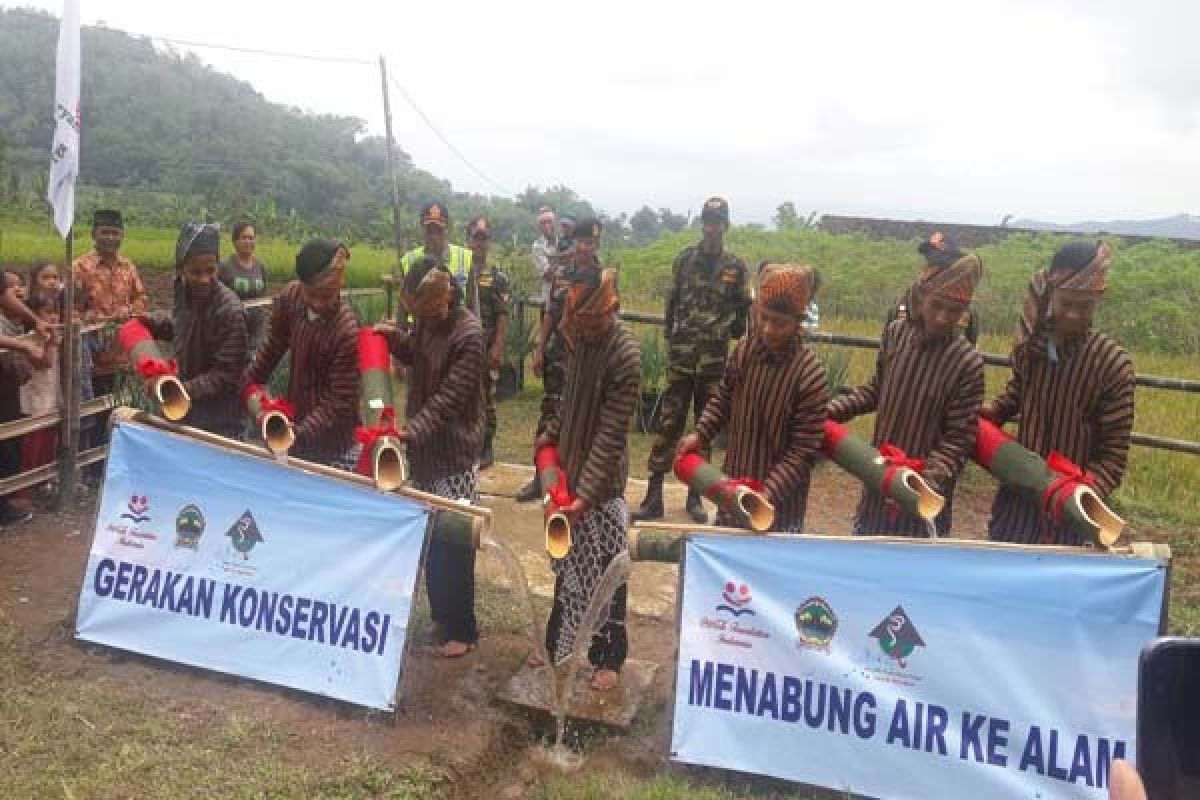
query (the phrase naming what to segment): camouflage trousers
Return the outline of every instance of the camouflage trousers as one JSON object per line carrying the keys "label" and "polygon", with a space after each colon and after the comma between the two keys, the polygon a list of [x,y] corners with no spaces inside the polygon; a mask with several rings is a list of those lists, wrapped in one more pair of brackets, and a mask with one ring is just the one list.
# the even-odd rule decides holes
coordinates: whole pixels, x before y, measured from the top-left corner
{"label": "camouflage trousers", "polygon": [[543,385],[544,389],[535,436],[541,435],[545,430],[550,419],[557,410],[565,382],[566,368],[566,356],[564,351],[557,347],[547,347],[544,354],[543,377]]}
{"label": "camouflage trousers", "polygon": [[[716,392],[721,380],[721,375],[703,375],[672,369],[668,370],[666,388],[661,397],[661,413],[659,433],[653,445],[648,462],[648,470],[652,473],[670,473],[678,442],[684,432],[690,407],[697,421],[709,400]],[[707,458],[711,455],[707,450],[703,455]]]}
{"label": "camouflage trousers", "polygon": [[484,373],[485,427],[485,443],[490,443],[494,438],[498,427],[496,390],[499,377],[499,370],[487,369]]}

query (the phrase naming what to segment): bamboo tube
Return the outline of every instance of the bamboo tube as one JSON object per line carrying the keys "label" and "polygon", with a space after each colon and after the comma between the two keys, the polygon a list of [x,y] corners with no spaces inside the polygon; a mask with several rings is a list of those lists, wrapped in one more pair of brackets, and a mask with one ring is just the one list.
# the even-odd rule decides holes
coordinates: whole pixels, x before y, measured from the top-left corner
{"label": "bamboo tube", "polygon": [[[402,487],[389,493],[405,497],[437,512],[433,529],[436,535],[445,536],[464,545],[469,544],[476,549],[480,547],[484,533],[491,528],[492,512],[489,508],[462,503],[434,494],[406,487]],[[110,424],[132,424],[155,428],[176,435],[276,463],[262,448],[196,428],[171,423],[139,410],[127,407],[119,407],[113,411]],[[368,478],[323,464],[293,458],[288,460],[284,467],[374,489],[374,483]],[[454,521],[438,522],[448,517],[462,518]]]}
{"label": "bamboo tube", "polygon": [[1049,518],[1065,527],[1083,540],[1107,548],[1117,542],[1125,522],[1109,508],[1092,487],[1087,484],[1085,471],[1054,451],[1048,460],[1022,446],[992,422],[981,418],[973,458],[1002,484],[1017,490],[1026,497],[1039,503]]}
{"label": "bamboo tube", "polygon": [[270,452],[277,455],[287,453],[294,444],[295,438],[292,421],[294,417],[294,410],[288,401],[271,397],[264,385],[253,384],[246,387],[243,391],[244,406],[258,427],[261,438]]}
{"label": "bamboo tube", "polygon": [[140,320],[130,319],[119,327],[118,334],[119,347],[127,354],[132,369],[144,380],[150,382],[150,393],[156,402],[164,417],[172,421],[180,421],[190,412],[191,399],[183,385],[176,376],[177,367],[174,359],[166,359],[150,332]]}
{"label": "bamboo tube", "polygon": [[664,563],[679,563],[682,555],[685,539],[689,534],[698,533],[748,537],[756,536],[753,532],[743,528],[698,525],[694,526],[666,524],[635,525],[630,528],[627,536],[630,558],[634,561],[650,561]]}
{"label": "bamboo tube", "polygon": [[535,455],[536,474],[543,496],[544,532],[546,550],[552,559],[562,559],[569,553],[572,542],[572,532],[569,519],[562,509],[572,504],[575,499],[571,493],[567,484],[566,474],[560,463],[556,446],[548,445],[538,449]]}
{"label": "bamboo tube", "polygon": [[390,352],[385,336],[368,327],[360,329],[358,340],[358,353],[365,424],[356,430],[356,437],[363,447],[356,469],[359,473],[372,478],[380,489],[389,491],[403,485],[407,479],[400,435],[395,426],[395,412],[391,376]]}
{"label": "bamboo tube", "polygon": [[909,460],[902,455],[890,458],[852,434],[848,427],[827,419],[825,423],[825,436],[822,448],[823,452],[845,470],[856,477],[870,490],[891,500],[906,513],[927,520],[933,520],[945,506],[945,499],[938,493],[910,466],[895,462]]}
{"label": "bamboo tube", "polygon": [[675,475],[688,486],[713,502],[724,512],[753,530],[759,532],[768,530],[774,522],[775,509],[761,492],[761,485],[746,479],[732,479],[724,475],[720,470],[704,461],[703,457],[695,453],[689,453],[676,459],[674,466]]}

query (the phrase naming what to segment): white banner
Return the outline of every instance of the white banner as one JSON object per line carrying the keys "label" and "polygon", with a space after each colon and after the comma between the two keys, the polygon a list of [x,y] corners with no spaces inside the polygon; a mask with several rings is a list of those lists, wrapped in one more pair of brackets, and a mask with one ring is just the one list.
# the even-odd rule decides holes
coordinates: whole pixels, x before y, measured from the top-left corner
{"label": "white banner", "polygon": [[1158,633],[1166,566],[1159,560],[1104,555],[822,539],[818,537],[694,537],[686,546],[671,752],[676,760],[778,777],[881,798],[1000,800],[1019,798],[1104,800],[1111,760],[1134,759],[1137,665],[1140,648]]}
{"label": "white banner", "polygon": [[67,237],[73,224],[75,204],[75,184],[78,176],[81,121],[80,114],[80,85],[81,81],[79,0],[65,0],[57,48],[55,102],[54,110],[55,128],[51,152],[51,165],[47,191],[47,200],[53,208],[55,225],[62,236]]}
{"label": "white banner", "polygon": [[409,500],[135,424],[114,424],[105,481],[80,599],[76,629],[78,638],[156,657],[264,681],[380,709],[393,709],[429,511]]}

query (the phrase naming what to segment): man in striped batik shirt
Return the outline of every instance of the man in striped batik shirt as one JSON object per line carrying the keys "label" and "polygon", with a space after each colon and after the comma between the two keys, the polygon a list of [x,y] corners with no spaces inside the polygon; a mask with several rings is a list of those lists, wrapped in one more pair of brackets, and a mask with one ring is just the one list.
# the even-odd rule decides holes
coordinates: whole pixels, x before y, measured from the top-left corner
{"label": "man in striped batik shirt", "polygon": [[[722,429],[728,430],[728,445],[722,470],[731,477],[755,479],[763,484],[766,496],[776,509],[773,531],[802,533],[813,458],[821,447],[828,395],[824,368],[815,353],[801,341],[801,332],[818,283],[816,271],[811,266],[767,264],[760,269],[760,286],[756,297],[752,335],[740,340],[726,365],[723,378],[697,421],[696,432],[681,440],[675,455],[703,451]],[[737,524],[721,513],[718,523]]]}
{"label": "man in striped batik shirt", "polygon": [[295,268],[297,279],[288,283],[272,302],[268,333],[242,379],[242,386],[266,383],[284,355],[290,353],[288,387],[284,397],[295,407],[294,429],[296,440],[290,454],[298,458],[352,470],[356,462],[354,432],[358,421],[359,375],[357,356],[358,323],[352,311],[340,297],[349,252],[345,245],[317,238],[305,244],[296,256]]}
{"label": "man in striped batik shirt", "polygon": [[[889,452],[893,463],[912,467],[948,501],[934,522],[938,536],[949,534],[952,516],[952,496],[958,476],[974,446],[977,430],[977,413],[984,396],[984,371],[982,357],[958,330],[959,321],[970,305],[975,288],[983,273],[979,257],[935,246],[925,249],[926,265],[909,294],[915,302],[906,318],[892,321],[885,330],[873,375],[868,383],[832,400],[828,416],[839,423],[867,413],[876,412],[872,446]],[[925,520],[901,511],[880,494],[864,487],[854,523],[854,534],[924,536],[929,533]]]}
{"label": "man in striped batik shirt", "polygon": [[[1011,377],[1003,393],[985,406],[980,413],[1001,425],[1019,415],[1017,438],[1020,444],[1045,458],[1055,450],[1083,470],[1084,480],[1104,499],[1119,485],[1125,471],[1134,415],[1134,367],[1128,354],[1115,340],[1091,327],[1093,316],[1104,291],[1112,253],[1104,242],[1070,242],[1057,251],[1048,269],[1037,271],[1029,284],[1016,336]],[[1082,542],[1064,527],[1053,523],[1043,512],[1039,503],[1003,486],[997,492],[989,524],[989,538],[1002,541],[1080,546]]]}

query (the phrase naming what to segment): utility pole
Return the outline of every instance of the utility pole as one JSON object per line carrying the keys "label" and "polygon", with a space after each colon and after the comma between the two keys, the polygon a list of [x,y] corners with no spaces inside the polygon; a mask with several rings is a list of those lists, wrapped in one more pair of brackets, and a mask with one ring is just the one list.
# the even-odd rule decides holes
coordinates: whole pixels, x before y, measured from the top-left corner
{"label": "utility pole", "polygon": [[[401,213],[394,153],[395,145],[393,134],[389,89],[385,59],[382,55],[379,57],[386,136],[386,163],[391,189],[394,241],[397,259],[397,266],[393,273],[396,278],[403,279],[403,248],[401,232]],[[392,312],[390,300],[387,311],[389,318]]]}

